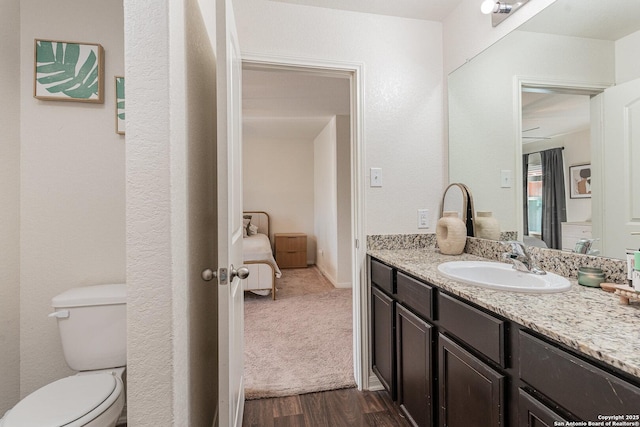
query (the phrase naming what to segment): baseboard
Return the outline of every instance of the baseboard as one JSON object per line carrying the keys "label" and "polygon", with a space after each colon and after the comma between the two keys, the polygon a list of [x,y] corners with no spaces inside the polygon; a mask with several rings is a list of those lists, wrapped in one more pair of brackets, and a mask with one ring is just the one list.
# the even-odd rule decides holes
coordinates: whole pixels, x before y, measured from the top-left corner
{"label": "baseboard", "polygon": [[368,384],[368,390],[371,391],[378,391],[385,390],[384,386],[383,385],[375,374],[370,374]]}
{"label": "baseboard", "polygon": [[351,282],[347,282],[337,283],[335,279],[331,277],[324,271],[320,265],[316,264],[315,265],[318,270],[323,276],[325,278],[334,286],[334,288],[346,289],[351,288],[353,287]]}
{"label": "baseboard", "polygon": [[341,283],[334,283],[334,287],[336,288],[345,289],[349,289],[353,287],[351,282],[345,282]]}

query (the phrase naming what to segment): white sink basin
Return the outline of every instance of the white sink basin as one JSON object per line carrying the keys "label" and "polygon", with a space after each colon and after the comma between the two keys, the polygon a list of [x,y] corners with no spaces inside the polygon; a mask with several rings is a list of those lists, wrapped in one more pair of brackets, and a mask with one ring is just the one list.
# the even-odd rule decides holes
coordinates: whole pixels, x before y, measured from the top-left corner
{"label": "white sink basin", "polygon": [[511,264],[495,262],[473,261],[453,261],[440,264],[437,269],[443,276],[466,283],[487,288],[517,292],[536,293],[548,293],[563,292],[570,289],[571,283],[565,278],[556,274],[548,272],[544,275],[537,275],[518,271],[512,268]]}

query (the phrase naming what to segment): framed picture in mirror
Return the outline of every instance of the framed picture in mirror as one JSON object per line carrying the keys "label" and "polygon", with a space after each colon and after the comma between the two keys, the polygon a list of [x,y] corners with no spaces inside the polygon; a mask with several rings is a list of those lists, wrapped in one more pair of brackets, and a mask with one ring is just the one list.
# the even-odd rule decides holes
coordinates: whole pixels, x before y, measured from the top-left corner
{"label": "framed picture in mirror", "polygon": [[591,174],[591,164],[583,164],[581,165],[574,165],[569,168],[570,186],[570,198],[574,199],[585,198],[591,198],[592,179]]}

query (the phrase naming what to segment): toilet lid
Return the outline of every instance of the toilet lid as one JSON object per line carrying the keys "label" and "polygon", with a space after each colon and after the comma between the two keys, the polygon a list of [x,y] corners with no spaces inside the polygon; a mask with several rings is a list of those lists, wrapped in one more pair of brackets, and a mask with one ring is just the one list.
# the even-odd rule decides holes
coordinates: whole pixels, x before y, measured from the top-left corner
{"label": "toilet lid", "polygon": [[15,426],[26,427],[58,427],[65,426],[86,415],[108,400],[114,401],[119,397],[119,392],[115,392],[118,387],[118,381],[112,374],[106,373],[99,374],[79,375],[64,378],[49,384],[37,390],[18,403],[7,415],[4,426],[9,427]]}

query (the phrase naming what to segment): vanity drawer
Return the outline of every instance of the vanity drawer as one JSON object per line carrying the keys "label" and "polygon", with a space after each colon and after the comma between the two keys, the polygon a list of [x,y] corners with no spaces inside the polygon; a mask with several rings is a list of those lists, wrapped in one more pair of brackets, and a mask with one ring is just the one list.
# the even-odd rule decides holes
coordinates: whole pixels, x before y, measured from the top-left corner
{"label": "vanity drawer", "polygon": [[403,304],[428,320],[433,320],[433,295],[434,289],[430,286],[422,282],[404,274],[398,271],[396,281],[396,287],[397,299]]}
{"label": "vanity drawer", "polygon": [[438,313],[440,324],[445,329],[483,354],[501,366],[505,367],[504,345],[505,335],[505,322],[452,297],[439,292],[438,301]]}
{"label": "vanity drawer", "polygon": [[532,336],[525,332],[519,331],[520,378],[539,392],[582,420],[597,420],[598,415],[614,414],[631,415],[638,415],[640,408],[640,388],[615,376],[588,362],[572,355],[551,344]]}
{"label": "vanity drawer", "polygon": [[371,271],[371,283],[391,294],[395,294],[393,275],[393,269],[390,267],[377,261],[372,259],[370,263]]}

